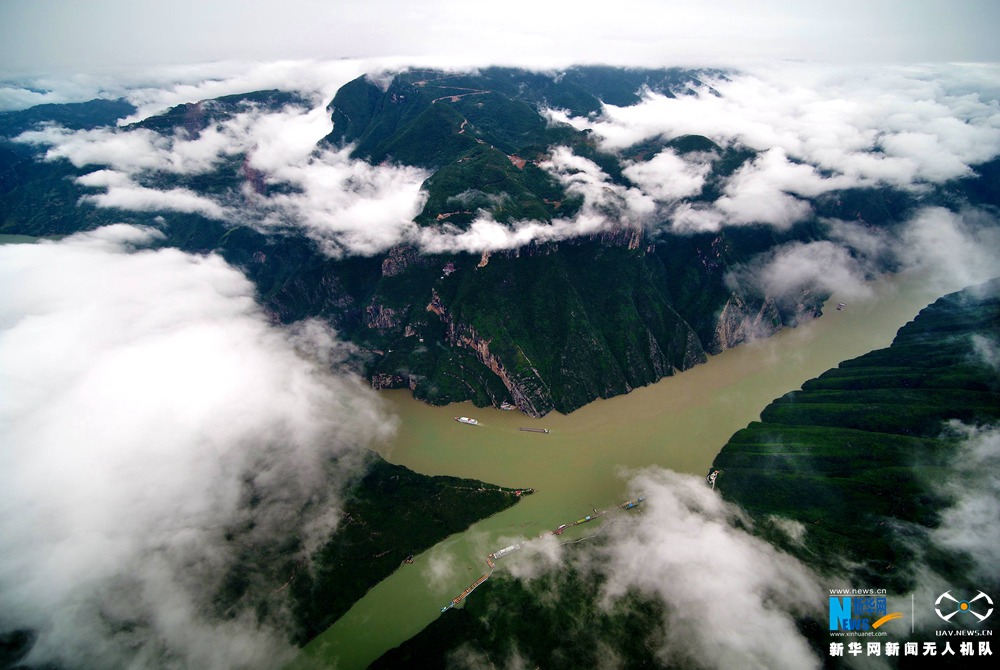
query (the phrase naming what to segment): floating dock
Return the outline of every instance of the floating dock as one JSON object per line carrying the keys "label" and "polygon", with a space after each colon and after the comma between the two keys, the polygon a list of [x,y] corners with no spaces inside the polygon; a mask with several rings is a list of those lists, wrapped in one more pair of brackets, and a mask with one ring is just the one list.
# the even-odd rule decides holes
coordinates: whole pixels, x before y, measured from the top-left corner
{"label": "floating dock", "polygon": [[523,543],[517,543],[519,544],[512,545],[499,550],[493,553],[488,556],[488,560],[493,559],[494,561],[512,553],[520,549],[523,545]]}
{"label": "floating dock", "polygon": [[449,605],[441,609],[442,613],[457,605],[476,589],[480,585],[486,581],[489,577],[491,573],[487,573],[480,576],[477,580],[458,596],[452,600]]}
{"label": "floating dock", "polygon": [[[520,549],[531,540],[526,540],[519,543],[505,547],[487,555],[486,562],[489,567],[489,571],[481,576],[464,591],[456,597],[447,606],[440,608],[443,613],[459,604],[491,576],[496,566],[495,561]],[[595,508],[593,515],[586,516],[570,524],[563,524],[550,533],[560,536],[564,530],[570,527],[586,523],[609,513],[606,511],[598,512]],[[639,497],[633,500],[625,501],[617,506],[623,510],[629,510],[634,508],[643,501],[645,497]],[[545,429],[539,429],[521,428],[521,430],[536,432],[549,432]],[[539,538],[543,537],[549,533],[544,532]]]}
{"label": "floating dock", "polygon": [[619,505],[620,508],[626,510],[632,509],[644,501],[644,497],[641,496],[636,499],[627,501]]}

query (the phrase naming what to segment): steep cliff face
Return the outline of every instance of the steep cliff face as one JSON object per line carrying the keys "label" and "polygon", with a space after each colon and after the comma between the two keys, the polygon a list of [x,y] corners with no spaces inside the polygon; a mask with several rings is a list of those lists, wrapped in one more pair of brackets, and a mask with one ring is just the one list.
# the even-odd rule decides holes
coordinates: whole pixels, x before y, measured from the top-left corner
{"label": "steep cliff face", "polygon": [[427,310],[438,316],[447,328],[447,338],[450,345],[464,348],[474,353],[476,359],[500,379],[516,406],[530,416],[541,417],[553,409],[551,393],[535,368],[531,366],[529,360],[527,367],[522,366],[512,374],[497,355],[490,351],[490,341],[483,338],[471,325],[458,323],[450,316],[448,310],[442,303],[439,295],[434,291],[431,302],[427,305]]}
{"label": "steep cliff face", "polygon": [[383,277],[393,277],[402,274],[407,268],[415,263],[420,262],[421,258],[419,253],[414,247],[406,245],[402,245],[391,248],[387,253],[382,263],[382,273]]}
{"label": "steep cliff face", "polygon": [[378,332],[383,335],[391,331],[398,330],[401,325],[400,311],[377,303],[370,303],[365,310],[365,326]]}
{"label": "steep cliff face", "polygon": [[[372,306],[369,320],[375,330],[384,335],[404,333],[383,347],[392,351],[374,365],[373,375],[411,375],[420,392],[443,401],[473,397],[495,404],[510,401],[531,416],[540,416],[554,409],[567,413],[597,398],[621,394],[702,362],[706,352],[696,332],[670,305],[670,296],[662,289],[662,268],[637,228],[622,228],[588,240],[535,246],[492,254],[486,264],[472,255],[447,262],[450,272],[433,277],[425,310],[414,310],[402,321]],[[419,272],[411,269],[395,279],[402,282],[417,279]],[[405,341],[405,334],[420,335],[420,347]],[[499,394],[481,375],[499,381]],[[467,359],[453,357],[447,351],[466,351]],[[466,394],[448,380],[462,380]]]}
{"label": "steep cliff face", "polygon": [[710,351],[719,352],[749,341],[770,336],[782,327],[782,321],[777,308],[772,300],[766,299],[756,304],[750,304],[741,296],[733,294],[723,307],[720,313],[714,335],[709,346]]}

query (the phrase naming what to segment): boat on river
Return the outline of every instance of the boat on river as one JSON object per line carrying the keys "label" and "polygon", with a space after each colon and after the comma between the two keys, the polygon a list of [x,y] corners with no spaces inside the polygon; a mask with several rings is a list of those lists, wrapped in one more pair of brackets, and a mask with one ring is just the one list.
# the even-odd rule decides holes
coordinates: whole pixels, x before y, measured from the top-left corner
{"label": "boat on river", "polygon": [[454,417],[457,422],[469,425],[480,425],[478,420],[471,418],[462,416],[460,417]]}

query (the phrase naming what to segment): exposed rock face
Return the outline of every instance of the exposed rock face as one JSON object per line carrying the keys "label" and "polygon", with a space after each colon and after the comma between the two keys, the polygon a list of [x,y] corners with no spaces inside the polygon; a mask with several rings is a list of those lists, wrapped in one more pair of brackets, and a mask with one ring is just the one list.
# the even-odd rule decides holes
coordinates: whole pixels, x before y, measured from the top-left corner
{"label": "exposed rock face", "polygon": [[408,375],[402,374],[375,373],[371,378],[371,382],[372,388],[378,390],[408,388],[413,391],[416,387],[416,380]]}
{"label": "exposed rock face", "polygon": [[241,172],[247,182],[255,193],[259,195],[266,195],[266,186],[265,173],[253,167],[250,162],[249,154],[244,160],[241,168]]}
{"label": "exposed rock face", "polygon": [[733,294],[726,303],[721,311],[710,349],[714,354],[749,341],[770,336],[782,327],[782,321],[778,309],[771,299],[765,298],[759,306],[749,304],[740,296]]}
{"label": "exposed rock face", "polygon": [[597,238],[604,246],[623,247],[632,250],[638,249],[642,245],[644,234],[642,228],[626,225],[617,225],[612,228],[601,233]]}
{"label": "exposed rock face", "polygon": [[385,277],[392,277],[400,274],[408,267],[419,259],[419,254],[415,248],[405,245],[400,245],[390,249],[382,264],[382,275]]}
{"label": "exposed rock face", "polygon": [[530,416],[538,418],[545,415],[554,408],[548,387],[534,367],[530,367],[528,372],[512,373],[508,371],[498,357],[492,354],[489,349],[490,340],[482,339],[470,325],[462,324],[457,326],[449,321],[449,339],[453,345],[466,348],[474,352],[478,360],[482,363],[501,379],[513,399],[516,406]]}
{"label": "exposed rock face", "polygon": [[401,316],[398,310],[373,302],[366,307],[365,312],[365,326],[376,330],[383,335],[390,331],[398,329],[401,324]]}
{"label": "exposed rock face", "polygon": [[490,341],[481,337],[471,325],[457,323],[453,320],[436,292],[432,292],[432,299],[426,309],[436,314],[447,326],[447,339],[451,345],[461,347],[472,351],[478,360],[500,378],[518,408],[530,416],[540,417],[554,409],[549,389],[538,372],[530,363],[527,371],[522,370],[513,373],[506,368],[500,358],[491,352],[489,348]]}

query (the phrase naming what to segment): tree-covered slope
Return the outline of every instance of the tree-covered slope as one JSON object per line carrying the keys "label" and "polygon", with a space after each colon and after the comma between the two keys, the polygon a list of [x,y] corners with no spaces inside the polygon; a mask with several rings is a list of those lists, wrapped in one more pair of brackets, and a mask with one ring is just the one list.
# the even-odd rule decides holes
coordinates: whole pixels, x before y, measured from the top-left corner
{"label": "tree-covered slope", "polygon": [[[867,584],[902,589],[912,580],[916,546],[928,546],[919,535],[939,525],[941,509],[952,503],[944,485],[956,464],[963,433],[951,427],[953,421],[972,426],[996,425],[1000,418],[1000,374],[984,353],[1000,341],[1000,280],[942,297],[900,330],[891,346],[846,362],[765,407],[760,420],[735,434],[716,458],[713,467],[722,471],[717,484],[723,495],[762,519],[772,514],[804,523],[806,556],[822,564],[839,555],[861,566]],[[961,560],[945,573],[961,572]],[[913,542],[902,539],[909,533]]]}
{"label": "tree-covered slope", "polygon": [[[818,311],[829,289],[806,285],[772,290],[753,275],[782,249],[837,239],[837,221],[857,222],[874,239],[888,237],[923,204],[962,208],[1000,206],[1000,173],[995,159],[960,179],[915,191],[884,185],[827,192],[807,200],[811,215],[789,227],[750,223],[721,226],[717,232],[677,232],[664,222],[630,220],[624,201],[641,190],[629,175],[665,152],[707,169],[699,191],[684,197],[685,207],[710,207],[727,196],[734,180],[764,156],[759,150],[698,135],[656,136],[615,152],[605,148],[590,132],[559,121],[548,110],[563,110],[578,116],[639,103],[647,90],[669,97],[685,96],[717,72],[576,66],[556,73],[493,67],[471,72],[412,69],[349,82],[338,90],[329,108],[333,131],[315,147],[309,167],[323,173],[329,156],[372,164],[328,188],[367,191],[366,171],[410,166],[426,171],[412,222],[404,221],[400,238],[353,255],[330,250],[315,222],[303,222],[302,201],[315,199],[328,208],[323,188],[305,195],[302,184],[252,166],[253,146],[237,142],[243,118],[267,118],[269,123],[308,109],[298,95],[271,89],[182,104],[123,128],[114,123],[135,110],[126,102],[97,101],[79,106],[44,106],[0,117],[0,232],[41,236],[63,235],[120,222],[157,227],[165,235],[162,244],[200,253],[217,252],[256,282],[260,303],[280,322],[319,317],[361,348],[354,362],[376,387],[405,387],[431,403],[471,400],[480,405],[513,402],[530,415],[573,410],[594,399],[628,392],[754,337],[763,337]],[[110,158],[48,156],[42,139],[14,141],[21,132],[44,128],[47,122],[71,129],[99,129]],[[562,230],[511,249],[473,234],[472,225],[485,223],[504,224],[511,235],[526,226]],[[160,167],[111,169],[110,163],[131,138],[155,155],[135,160]],[[125,179],[119,207],[110,205],[103,182]],[[890,256],[868,259],[868,273],[892,268]],[[320,213],[323,221],[339,216],[337,205]],[[287,210],[274,202],[283,197],[298,204]],[[175,204],[158,209],[155,203],[166,196]],[[205,202],[225,213],[205,214]]]}
{"label": "tree-covered slope", "polygon": [[529,582],[497,574],[476,590],[475,597],[468,598],[461,608],[451,608],[411,640],[387,652],[369,666],[373,670],[410,668],[432,670],[460,667],[509,667],[521,663],[533,663],[529,667],[552,668],[591,668],[612,667],[630,669],[665,667],[657,654],[661,636],[659,630],[664,608],[657,601],[630,594],[607,607],[599,605],[604,579],[570,569],[561,572],[549,572]]}
{"label": "tree-covered slope", "polygon": [[335,533],[310,559],[310,568],[294,571],[290,585],[290,597],[296,625],[295,640],[302,645],[330,626],[370,589],[398,569],[406,569],[405,560],[431,547],[452,534],[463,531],[474,523],[510,507],[518,501],[523,491],[455,477],[422,475],[376,458],[364,477],[350,489]]}
{"label": "tree-covered slope", "polygon": [[[209,611],[202,613],[207,619],[222,621],[238,617],[248,617],[286,634],[291,641],[302,646],[331,625],[369,590],[398,569],[409,569],[406,560],[480,520],[512,506],[531,489],[521,491],[454,477],[422,475],[369,454],[365,473],[347,486],[335,531],[318,547],[307,547],[299,536],[254,538],[253,503],[251,499],[248,526],[228,529],[226,536],[235,559],[213,593],[208,594]],[[0,631],[0,667],[29,668],[21,663],[37,639],[32,630]],[[109,621],[126,627],[135,623],[116,621],[109,614]]]}
{"label": "tree-covered slope", "polygon": [[[957,589],[993,589],[997,584],[970,570],[970,557],[929,538],[947,508],[957,502],[948,486],[963,469],[960,434],[947,428],[954,419],[979,428],[997,424],[1000,419],[1000,383],[994,351],[1000,339],[1000,279],[941,298],[900,330],[892,346],[846,362],[769,405],[759,421],[735,434],[716,458],[714,467],[722,470],[715,490],[750,513],[752,526],[742,517],[738,524],[794,554],[836,584],[847,574],[856,584],[889,589],[911,589],[918,567],[932,569]],[[630,589],[620,598],[609,598],[603,587],[613,577],[587,554],[594,545],[571,544],[557,567],[525,579],[495,575],[459,607],[448,611],[413,638],[377,659],[372,668],[444,668],[529,662],[540,667],[615,667],[627,668],[710,667],[707,662],[693,662],[671,648],[685,647],[678,634],[664,628],[666,602]],[[804,615],[794,621],[799,633],[819,657],[827,657],[830,639],[825,622]],[[719,635],[753,635],[755,610],[733,593],[743,626]],[[666,537],[662,551],[692,552],[685,530]],[[788,519],[805,525],[804,542],[789,538]],[[669,584],[670,575],[644,574],[644,581]],[[713,537],[704,539],[705,545],[721,552],[726,544]],[[748,655],[732,661],[751,665],[755,659]],[[585,575],[576,570],[575,564],[589,566]],[[838,667],[838,659],[827,659],[827,667]]]}

